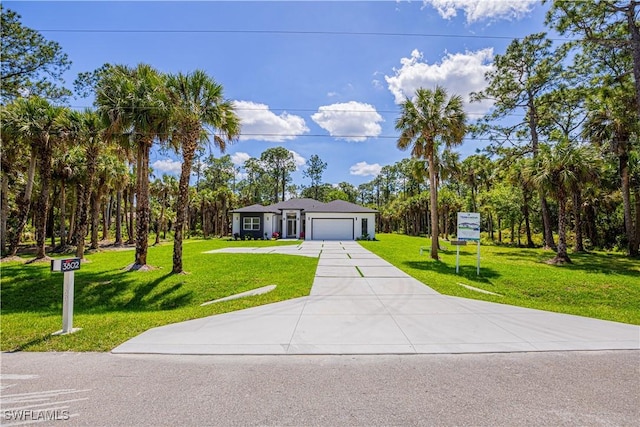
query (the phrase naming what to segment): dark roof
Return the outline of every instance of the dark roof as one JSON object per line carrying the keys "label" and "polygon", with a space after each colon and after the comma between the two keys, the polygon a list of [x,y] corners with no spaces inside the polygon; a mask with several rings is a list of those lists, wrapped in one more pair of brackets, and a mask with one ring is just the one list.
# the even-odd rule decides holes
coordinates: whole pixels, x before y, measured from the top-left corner
{"label": "dark roof", "polygon": [[276,209],[271,206],[266,207],[260,204],[255,204],[253,205],[233,210],[232,213],[271,213],[278,214],[281,212],[277,209]]}
{"label": "dark roof", "polygon": [[350,213],[376,213],[377,210],[361,206],[347,201],[339,200],[335,200],[328,203],[322,203],[318,206],[307,210],[307,212],[327,212]]}
{"label": "dark roof", "polygon": [[231,211],[237,213],[271,213],[280,214],[282,210],[299,210],[307,212],[326,212],[349,213],[376,213],[377,210],[361,206],[356,204],[341,200],[337,200],[327,203],[323,203],[313,199],[307,198],[301,198],[297,199],[292,199],[267,206],[256,204]]}
{"label": "dark roof", "polygon": [[282,210],[283,209],[299,210],[303,210],[307,211],[314,208],[325,204],[314,199],[306,198],[296,198],[285,201],[280,202],[269,206],[271,208]]}

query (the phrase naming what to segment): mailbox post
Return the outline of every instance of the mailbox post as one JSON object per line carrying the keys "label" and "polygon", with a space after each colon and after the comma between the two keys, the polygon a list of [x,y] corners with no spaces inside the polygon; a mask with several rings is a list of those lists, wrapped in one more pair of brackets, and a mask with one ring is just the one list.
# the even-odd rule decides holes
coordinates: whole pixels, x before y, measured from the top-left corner
{"label": "mailbox post", "polygon": [[81,262],[80,258],[70,258],[66,259],[57,259],[51,261],[51,272],[64,272],[63,287],[63,297],[62,330],[53,333],[53,335],[63,335],[73,333],[81,329],[82,328],[73,328],[73,316],[74,294],[74,275],[75,271],[80,269]]}

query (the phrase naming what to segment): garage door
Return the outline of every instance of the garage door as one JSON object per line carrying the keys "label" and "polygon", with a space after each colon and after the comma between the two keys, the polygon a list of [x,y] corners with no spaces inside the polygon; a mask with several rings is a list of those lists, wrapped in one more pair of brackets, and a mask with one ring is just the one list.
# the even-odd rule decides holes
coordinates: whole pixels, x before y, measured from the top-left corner
{"label": "garage door", "polygon": [[354,220],[350,218],[332,219],[324,218],[314,218],[312,221],[312,233],[311,240],[354,240],[353,224]]}

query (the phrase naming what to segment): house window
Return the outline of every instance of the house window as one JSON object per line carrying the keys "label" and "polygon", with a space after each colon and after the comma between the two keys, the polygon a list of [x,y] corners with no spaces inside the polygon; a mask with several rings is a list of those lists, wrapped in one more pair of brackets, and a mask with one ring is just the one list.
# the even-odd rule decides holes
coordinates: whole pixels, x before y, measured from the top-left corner
{"label": "house window", "polygon": [[362,218],[361,223],[361,231],[362,235],[368,235],[368,219],[366,218]]}
{"label": "house window", "polygon": [[243,220],[243,230],[259,230],[260,228],[260,218],[258,217],[244,217]]}

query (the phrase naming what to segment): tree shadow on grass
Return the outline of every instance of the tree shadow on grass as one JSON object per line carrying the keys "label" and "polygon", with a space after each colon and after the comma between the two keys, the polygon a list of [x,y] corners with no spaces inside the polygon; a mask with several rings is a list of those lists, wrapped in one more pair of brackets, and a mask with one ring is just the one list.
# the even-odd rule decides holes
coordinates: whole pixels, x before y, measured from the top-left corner
{"label": "tree shadow on grass", "polygon": [[41,344],[50,340],[52,336],[50,332],[43,335],[25,342],[19,344],[12,348],[8,349],[3,349],[3,352],[12,353],[19,352],[29,348],[29,347]]}
{"label": "tree shadow on grass", "polygon": [[476,266],[460,266],[459,273],[456,274],[455,267],[444,263],[441,261],[428,260],[430,261],[404,261],[402,264],[412,269],[424,271],[430,271],[445,275],[456,276],[461,279],[483,283],[492,283],[491,279],[494,279],[501,276],[498,272],[490,268],[480,268],[480,275],[477,275]]}
{"label": "tree shadow on grass", "polygon": [[[604,253],[587,252],[583,253],[568,253],[573,263],[553,266],[557,268],[600,274],[619,274],[638,278],[640,284],[640,271],[638,271],[638,260],[616,253]],[[542,252],[538,249],[514,249],[514,251],[493,253],[494,257],[511,261],[526,261],[534,263],[550,265],[546,262],[555,257],[555,252],[551,251],[546,251]]]}
{"label": "tree shadow on grass", "polygon": [[569,255],[573,262],[572,264],[566,264],[561,267],[573,270],[580,270],[591,273],[610,274],[618,274],[637,278],[636,284],[640,285],[640,272],[638,268],[640,262],[636,259],[630,258],[622,254],[583,253],[571,253]]}
{"label": "tree shadow on grass", "polygon": [[[184,282],[168,286],[162,282],[173,276],[170,272],[146,283],[140,280],[140,274],[147,273],[127,272],[120,269],[113,269],[106,271],[94,272],[86,270],[76,273],[74,283],[74,312],[141,311],[178,308],[190,303],[192,299],[192,292],[177,293],[183,287]],[[2,290],[0,288],[1,308],[4,313],[37,312],[48,312],[61,310],[62,304],[63,282],[64,275],[60,273],[51,273],[48,266],[26,266],[22,264],[2,265]]]}
{"label": "tree shadow on grass", "polygon": [[184,282],[177,283],[157,293],[153,293],[159,285],[169,277],[175,277],[172,273],[168,273],[145,285],[137,287],[133,297],[122,307],[126,310],[140,310],[171,309],[180,307],[189,303],[192,299],[192,292],[188,292],[177,295],[174,294],[183,287]]}

